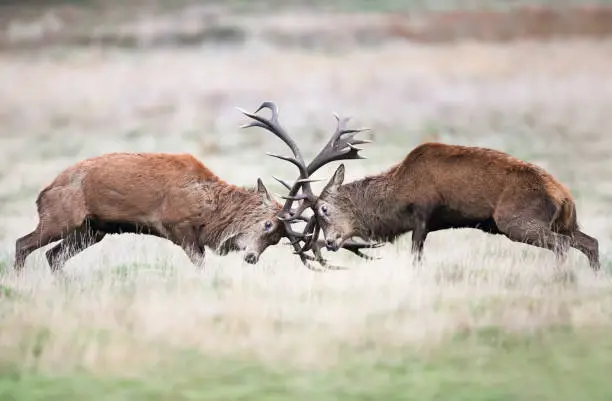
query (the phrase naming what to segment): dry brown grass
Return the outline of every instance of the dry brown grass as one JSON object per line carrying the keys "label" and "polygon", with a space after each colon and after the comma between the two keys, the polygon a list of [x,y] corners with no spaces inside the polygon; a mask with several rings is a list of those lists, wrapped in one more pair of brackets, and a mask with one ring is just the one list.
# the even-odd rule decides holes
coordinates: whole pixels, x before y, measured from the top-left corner
{"label": "dry brown grass", "polygon": [[[237,130],[244,120],[234,106],[253,110],[265,99],[279,103],[282,124],[292,131],[310,156],[333,127],[332,111],[355,116],[354,125],[373,127],[376,142],[365,151],[370,160],[348,163],[347,180],[380,171],[403,157],[416,143],[428,139],[496,147],[544,166],[568,184],[576,194],[580,222],[586,232],[599,238],[604,266],[609,269],[611,176],[612,82],[608,79],[612,66],[611,42],[524,43],[500,46],[469,44],[435,47],[399,45],[333,54],[280,51],[259,43],[242,49],[209,49],[131,53],[92,51],[0,56],[0,221],[0,263],[11,264],[14,240],[36,226],[35,199],[37,192],[59,171],[79,159],[112,151],[190,151],[230,182],[253,185],[258,175],[279,192],[269,176],[294,177],[295,170],[263,156],[264,151],[286,151],[265,132]],[[51,277],[42,252],[33,254],[22,277],[5,270],[0,276],[0,283],[14,293],[1,301],[0,360],[53,371],[82,366],[97,372],[129,372],[164,358],[167,349],[190,347],[212,354],[248,353],[268,361],[286,359],[310,365],[335,362],[344,348],[368,343],[376,349],[403,344],[435,345],[445,337],[473,328],[491,326],[518,332],[556,324],[578,327],[612,324],[612,285],[607,272],[594,277],[581,254],[573,253],[567,265],[557,269],[550,253],[464,229],[432,234],[426,245],[426,265],[418,270],[409,264],[409,236],[374,253],[383,259],[366,265],[340,254],[330,256],[352,268],[348,271],[319,274],[305,270],[285,246],[269,249],[255,267],[243,265],[239,255],[209,256],[207,272],[197,275],[179,249],[158,239],[114,235],[67,263],[65,277]],[[33,353],[42,335],[45,348]],[[318,174],[324,178],[335,165]]]}
{"label": "dry brown grass", "polygon": [[[91,255],[72,265],[66,278],[53,279],[40,264],[20,278],[4,274],[1,284],[13,288],[19,298],[3,306],[3,328],[0,337],[3,359],[47,371],[69,371],[78,367],[101,373],[127,374],[164,359],[169,349],[192,349],[212,356],[248,355],[268,363],[282,361],[303,366],[320,367],[339,362],[343,350],[374,344],[372,351],[408,345],[431,348],[455,334],[480,328],[496,327],[509,332],[527,332],[555,325],[576,328],[611,325],[612,305],[611,284],[608,276],[596,277],[575,259],[565,269],[556,269],[551,257],[520,256],[520,249],[508,250],[508,245],[474,236],[477,248],[468,247],[465,238],[452,240],[432,239],[428,263],[420,270],[412,269],[404,252],[382,251],[383,260],[367,266],[354,266],[350,271],[319,274],[306,271],[282,253],[273,251],[255,268],[246,267],[236,258],[216,259],[205,274],[197,276],[184,261],[144,264],[116,267],[126,259],[140,261],[151,247],[137,246],[136,250],[114,250],[114,255],[102,261]],[[105,246],[113,248],[113,240]]]}

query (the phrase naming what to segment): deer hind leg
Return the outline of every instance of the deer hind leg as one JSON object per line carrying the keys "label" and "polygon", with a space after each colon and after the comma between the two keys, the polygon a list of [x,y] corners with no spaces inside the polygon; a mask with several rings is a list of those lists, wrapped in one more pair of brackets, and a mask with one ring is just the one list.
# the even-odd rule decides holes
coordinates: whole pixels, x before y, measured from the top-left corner
{"label": "deer hind leg", "polygon": [[528,244],[553,251],[557,257],[558,263],[562,263],[565,259],[569,248],[571,239],[569,236],[552,231],[552,224],[558,212],[558,209],[545,195],[527,200],[523,199],[518,202],[510,204],[502,205],[494,215],[494,219],[497,226],[501,232],[513,241]]}
{"label": "deer hind leg", "polygon": [[59,271],[68,260],[89,247],[99,242],[105,237],[106,233],[92,228],[87,224],[82,227],[68,234],[64,240],[46,252],[46,257],[53,273],[54,272]]}
{"label": "deer hind leg", "polygon": [[571,238],[567,235],[553,231],[553,223],[557,218],[560,211],[558,206],[554,203],[546,193],[530,193],[526,195],[524,191],[513,187],[506,197],[506,201],[499,204],[493,216],[494,221],[499,231],[511,240],[550,250],[556,254],[558,264],[562,264],[566,258],[570,245]]}
{"label": "deer hind leg", "polygon": [[24,267],[27,256],[37,249],[55,241],[62,239],[65,234],[64,231],[56,227],[48,225],[42,226],[44,225],[39,224],[36,230],[16,240],[15,260],[14,267],[16,270],[20,270]]}
{"label": "deer hind leg", "polygon": [[594,238],[580,231],[573,232],[573,237],[571,237],[570,246],[578,250],[587,256],[590,266],[594,271],[598,271],[600,268],[599,254],[599,250],[598,241]]}
{"label": "deer hind leg", "polygon": [[563,234],[556,233],[552,231],[546,222],[535,220],[526,220],[519,218],[506,222],[502,222],[498,223],[500,230],[512,241],[524,243],[553,251],[557,258],[557,262],[561,264],[566,258],[570,243],[571,238]]}
{"label": "deer hind leg", "polygon": [[18,270],[22,269],[25,264],[26,257],[35,250],[39,248],[61,239],[82,225],[86,219],[85,209],[80,192],[70,188],[68,190],[60,187],[51,189],[41,194],[38,205],[39,221],[37,228],[29,234],[17,239],[15,247],[16,248],[14,268]]}

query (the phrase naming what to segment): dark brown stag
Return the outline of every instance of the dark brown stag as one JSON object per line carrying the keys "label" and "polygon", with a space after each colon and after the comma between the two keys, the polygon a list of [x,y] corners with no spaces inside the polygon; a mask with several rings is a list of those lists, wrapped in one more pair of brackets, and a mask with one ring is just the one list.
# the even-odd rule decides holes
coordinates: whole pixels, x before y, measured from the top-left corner
{"label": "dark brown stag", "polygon": [[357,235],[365,239],[392,242],[401,234],[412,231],[412,248],[416,261],[420,263],[427,233],[452,228],[475,228],[491,234],[502,234],[511,240],[551,250],[561,263],[565,259],[570,246],[586,255],[593,270],[600,269],[598,241],[584,233],[578,228],[575,203],[568,189],[542,168],[515,158],[505,153],[485,148],[460,146],[437,143],[425,143],[415,148],[399,163],[383,173],[344,184],[344,166],[340,165],[313,205],[318,223],[323,231],[328,250],[337,250],[347,238]]}
{"label": "dark brown stag", "polygon": [[256,188],[241,188],[223,181],[190,154],[177,155],[154,153],[113,153],[81,161],[60,173],[51,184],[41,191],[37,199],[39,223],[35,230],[16,241],[15,269],[22,269],[28,255],[38,248],[59,240],[63,240],[45,253],[52,271],[60,270],[66,260],[102,240],[106,234],[123,233],[136,233],[147,234],[167,239],[183,248],[194,264],[203,267],[206,245],[222,255],[232,251],[245,251],[244,261],[254,264],[267,247],[278,243],[285,234],[285,226],[275,218],[282,209],[281,205],[272,199],[262,181],[258,179]]}
{"label": "dark brown stag", "polygon": [[[354,139],[355,135],[365,130],[346,128],[347,118],[341,120],[336,114],[337,128],[329,141],[308,166],[304,165],[297,147],[284,132],[281,136],[265,125],[260,117],[244,113],[262,123],[253,125],[261,126],[273,132],[292,147],[296,159],[279,157],[296,165],[300,170],[300,177],[290,189],[290,197],[303,203],[289,220],[298,218],[305,209],[312,208],[314,213],[304,230],[304,246],[296,251],[303,252],[311,249],[320,257],[319,229],[323,230],[326,248],[335,251],[343,246],[356,244],[360,247],[352,250],[361,255],[358,248],[377,246],[381,244],[353,242],[352,237],[385,242],[392,242],[403,233],[412,232],[412,250],[416,261],[421,262],[426,236],[431,232],[453,228],[475,228],[491,234],[502,234],[512,240],[551,250],[561,260],[565,259],[570,245],[587,256],[590,266],[595,270],[600,269],[598,241],[579,230],[575,204],[569,190],[542,168],[493,149],[431,143],[422,144],[409,153],[404,160],[382,174],[370,176],[344,185],[344,165],[340,165],[319,196],[314,195],[310,186],[310,176],[322,166],[333,161],[360,158],[358,145],[369,141]],[[268,102],[267,107],[272,108],[274,122],[278,114],[274,105]],[[303,194],[297,195],[301,185]]]}
{"label": "dark brown stag", "polygon": [[[294,248],[294,253],[298,254],[304,264],[312,268],[308,261],[316,261],[326,267],[339,268],[328,264],[321,254],[321,249],[325,247],[324,241],[319,238],[320,229],[314,214],[310,219],[306,219],[301,215],[317,201],[313,193],[310,184],[315,181],[309,177],[325,164],[339,160],[364,159],[358,153],[361,149],[357,145],[372,142],[353,138],[358,133],[366,129],[350,130],[345,128],[346,119],[342,120],[335,114],[338,123],[336,131],[331,139],[313,160],[307,166],[300,150],[295,142],[278,123],[278,107],[272,102],[264,102],[253,114],[240,109],[239,110],[254,121],[243,126],[241,128],[260,127],[270,132],[283,141],[290,149],[294,156],[290,157],[272,154],[268,155],[290,162],[299,169],[299,178],[291,185],[279,178],[273,177],[289,191],[288,195],[283,197],[287,201],[278,217],[285,225],[286,234]],[[361,249],[378,247],[382,244],[357,241],[347,238],[333,250],[343,248],[365,259],[373,259],[360,251]],[[297,232],[291,229],[290,225],[301,220],[307,220],[303,232]],[[272,114],[270,120],[256,114],[263,109],[269,109]],[[296,210],[292,209],[292,203],[298,201],[299,205]],[[307,251],[312,251],[314,256],[307,255]],[[302,194],[297,194],[302,188]]]}

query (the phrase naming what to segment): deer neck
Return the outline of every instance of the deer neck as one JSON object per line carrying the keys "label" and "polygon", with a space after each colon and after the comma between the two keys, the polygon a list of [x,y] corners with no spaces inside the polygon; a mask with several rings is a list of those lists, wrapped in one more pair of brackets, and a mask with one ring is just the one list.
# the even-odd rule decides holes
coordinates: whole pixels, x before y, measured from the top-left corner
{"label": "deer neck", "polygon": [[355,181],[340,187],[340,191],[345,193],[348,201],[347,206],[351,211],[355,228],[358,236],[368,240],[393,242],[400,235],[411,230],[413,225],[409,210],[399,197],[391,178],[387,175],[378,175]]}
{"label": "deer neck", "polygon": [[217,250],[228,241],[244,232],[247,227],[256,219],[255,212],[261,202],[260,196],[253,190],[232,185],[221,181],[211,183],[210,193],[214,195],[209,199],[210,203],[204,207],[207,212],[203,219],[200,236],[206,246]]}

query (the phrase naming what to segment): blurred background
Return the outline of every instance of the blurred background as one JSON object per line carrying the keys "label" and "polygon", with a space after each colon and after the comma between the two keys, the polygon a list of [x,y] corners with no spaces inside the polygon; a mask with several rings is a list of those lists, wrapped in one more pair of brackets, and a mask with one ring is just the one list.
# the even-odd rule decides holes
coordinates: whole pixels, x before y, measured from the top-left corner
{"label": "blurred background", "polygon": [[[577,199],[581,223],[599,237],[604,252],[612,234],[606,224],[612,193],[612,165],[609,161],[612,121],[612,8],[607,1],[553,0],[480,1],[476,0],[311,0],[257,1],[135,0],[0,1],[0,215],[5,223],[0,229],[0,239],[11,253],[14,240],[36,224],[34,202],[37,192],[65,167],[83,158],[114,151],[191,152],[227,181],[252,186],[259,175],[276,193],[283,190],[270,178],[273,174],[290,180],[297,174],[293,167],[265,157],[265,151],[286,152],[281,142],[259,129],[239,130],[245,119],[234,107],[253,111],[264,101],[274,101],[280,106],[280,122],[294,135],[310,159],[334,129],[333,111],[353,118],[352,125],[371,127],[374,144],[367,146],[368,161],[349,162],[348,179],[380,171],[401,160],[415,145],[428,140],[492,147],[544,166],[570,187]],[[335,164],[319,174],[322,179],[335,168]]]}
{"label": "blurred background", "polygon": [[[346,162],[346,181],[387,170],[423,141],[491,147],[544,167],[573,191],[582,230],[599,240],[603,270],[612,271],[612,1],[553,0],[269,0],[149,0],[0,1],[0,393],[0,398],[26,400],[106,399],[231,400],[444,400],[609,400],[612,340],[612,287],[609,274],[593,275],[584,256],[575,250],[561,269],[551,252],[468,229],[436,232],[428,235],[423,269],[411,264],[410,235],[369,253],[382,259],[362,264],[346,252],[324,255],[350,269],[316,274],[303,267],[287,246],[269,247],[255,266],[245,266],[240,253],[221,257],[208,251],[206,269],[197,273],[180,248],[158,238],[132,235],[111,236],[68,261],[62,275],[51,275],[43,251],[33,252],[21,276],[12,271],[15,239],[31,231],[38,222],[35,197],[61,170],[82,159],[110,152],[190,152],[231,184],[254,186],[259,176],[273,193],[284,193],[271,175],[292,181],[297,169],[264,153],[290,153],[280,141],[259,128],[239,129],[247,120],[235,107],[253,111],[264,101],[277,102],[281,123],[296,139],[309,160],[336,128],[332,112],[352,117],[351,126],[372,128],[364,137],[375,140],[362,153],[369,159]],[[338,162],[316,173],[320,190]]]}

